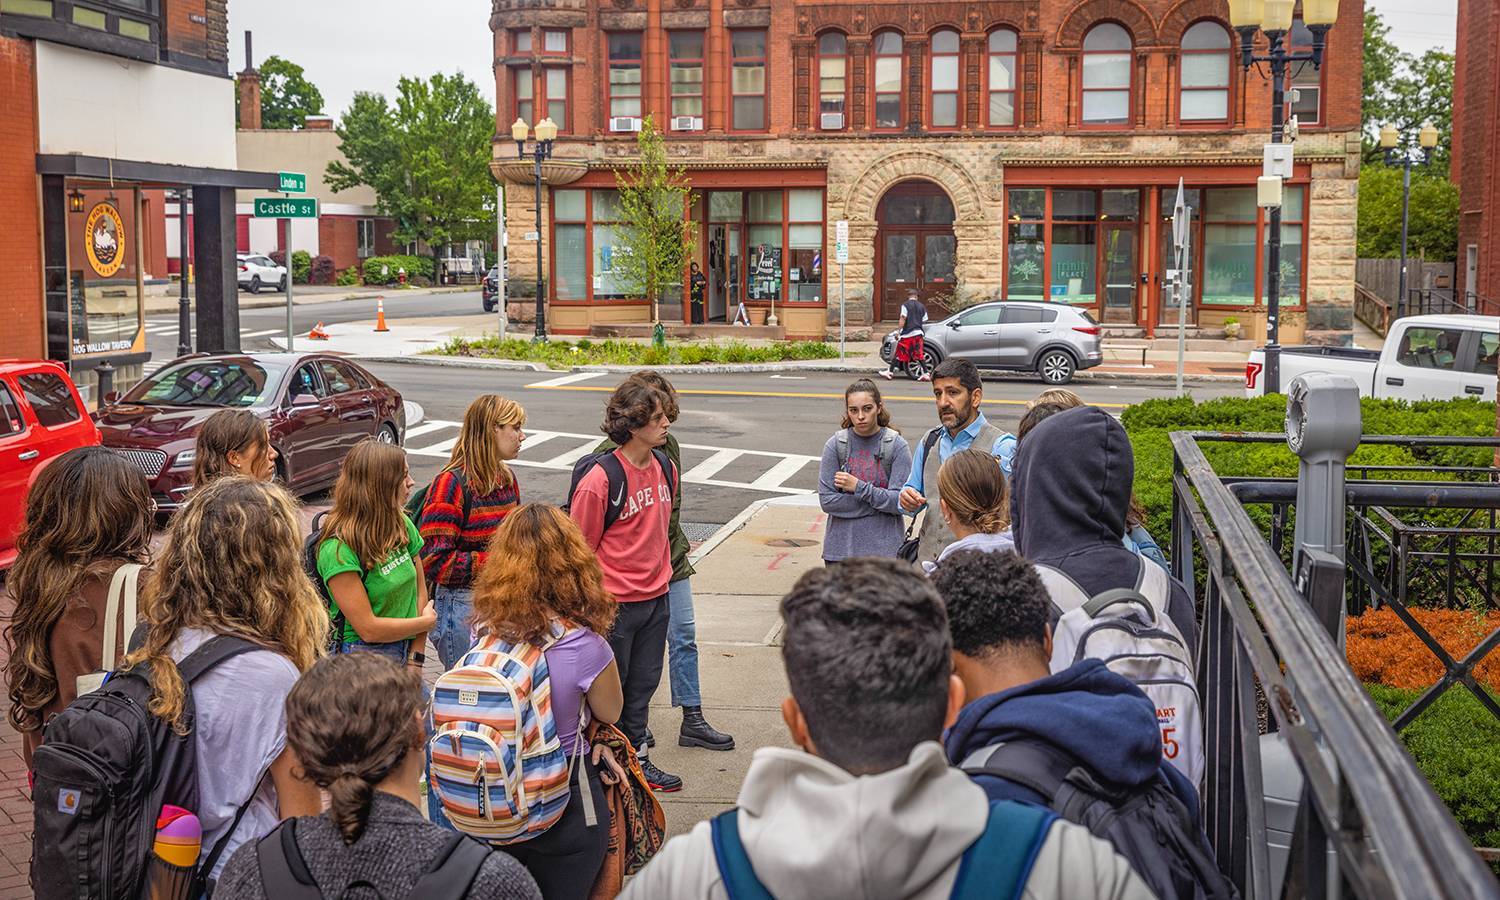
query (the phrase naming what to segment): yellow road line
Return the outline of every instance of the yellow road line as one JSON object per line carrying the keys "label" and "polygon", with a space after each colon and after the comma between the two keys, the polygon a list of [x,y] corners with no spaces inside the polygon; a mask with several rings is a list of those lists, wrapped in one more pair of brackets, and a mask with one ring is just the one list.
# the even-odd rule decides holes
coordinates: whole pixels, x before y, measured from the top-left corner
{"label": "yellow road line", "polygon": [[[788,392],[678,388],[676,392],[680,395],[724,396],[811,399],[843,399],[843,393]],[[612,392],[614,387],[583,385],[539,385],[525,385],[525,387],[546,390]],[[882,399],[889,401],[903,401],[933,403],[933,397],[917,397],[885,394]],[[1023,406],[1030,401],[999,398],[985,398],[983,404]],[[1130,404],[1112,403],[1093,403],[1089,405],[1105,408],[1126,409]]]}

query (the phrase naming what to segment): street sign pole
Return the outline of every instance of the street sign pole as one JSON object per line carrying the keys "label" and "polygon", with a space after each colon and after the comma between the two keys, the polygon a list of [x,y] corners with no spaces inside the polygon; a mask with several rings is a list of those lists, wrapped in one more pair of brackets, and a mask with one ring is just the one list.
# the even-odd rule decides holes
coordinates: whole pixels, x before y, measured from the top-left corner
{"label": "street sign pole", "polygon": [[[318,201],[314,198],[295,198],[285,197],[254,198],[254,216],[279,219],[318,218]],[[286,309],[286,348],[288,352],[294,351],[294,332],[293,285],[295,280],[293,258],[294,249],[291,245],[291,228],[289,223],[288,232],[288,245],[285,252],[287,286],[285,291]],[[305,174],[281,172],[279,176],[279,187],[284,192],[300,192],[306,189]]]}
{"label": "street sign pole", "polygon": [[1176,257],[1176,274],[1174,278],[1173,292],[1178,308],[1178,353],[1176,375],[1176,396],[1184,396],[1186,306],[1185,287],[1188,283],[1184,273],[1184,266],[1190,258],[1188,251],[1191,229],[1191,212],[1186,203],[1183,181],[1180,177],[1173,213],[1173,233]]}
{"label": "street sign pole", "polygon": [[845,290],[845,273],[848,255],[848,220],[836,220],[836,229],[835,256],[840,268],[840,295],[839,299],[840,337],[840,360],[844,362],[846,355],[846,313]]}

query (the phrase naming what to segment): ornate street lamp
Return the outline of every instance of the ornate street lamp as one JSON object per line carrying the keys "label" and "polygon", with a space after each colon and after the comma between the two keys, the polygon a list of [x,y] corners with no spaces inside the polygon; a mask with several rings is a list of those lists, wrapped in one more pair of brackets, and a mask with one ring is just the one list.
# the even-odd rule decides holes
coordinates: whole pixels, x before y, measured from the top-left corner
{"label": "ornate street lamp", "polygon": [[1399,282],[1395,318],[1405,315],[1407,300],[1407,254],[1411,171],[1414,165],[1425,166],[1429,163],[1440,134],[1430,121],[1424,123],[1417,136],[1417,147],[1413,148],[1408,141],[1404,141],[1395,126],[1390,123],[1384,124],[1379,133],[1379,142],[1384,154],[1384,163],[1388,166],[1400,166],[1403,171],[1403,193]]}
{"label": "ornate street lamp", "polygon": [[[1294,53],[1289,50],[1289,36],[1293,23],[1295,0],[1228,0],[1229,20],[1240,37],[1241,66],[1246,70],[1259,63],[1268,63],[1272,85],[1271,143],[1282,143],[1284,136],[1285,88],[1288,65],[1309,63],[1320,69],[1328,31],[1337,19],[1339,0],[1303,0],[1303,21],[1313,36],[1311,52]],[[1269,209],[1267,296],[1268,315],[1264,373],[1267,393],[1279,393],[1279,327],[1281,232],[1281,207],[1277,204]],[[1268,52],[1256,55],[1254,44],[1257,31],[1264,33],[1268,43]]]}
{"label": "ornate street lamp", "polygon": [[535,130],[536,141],[529,154],[526,148],[526,141],[531,130],[525,121],[519,118],[512,125],[511,134],[516,143],[519,159],[526,159],[529,155],[534,161],[534,177],[537,245],[536,298],[536,318],[534,342],[542,343],[547,341],[544,302],[542,247],[542,195],[543,185],[542,162],[551,157],[558,127],[549,116],[537,123]]}

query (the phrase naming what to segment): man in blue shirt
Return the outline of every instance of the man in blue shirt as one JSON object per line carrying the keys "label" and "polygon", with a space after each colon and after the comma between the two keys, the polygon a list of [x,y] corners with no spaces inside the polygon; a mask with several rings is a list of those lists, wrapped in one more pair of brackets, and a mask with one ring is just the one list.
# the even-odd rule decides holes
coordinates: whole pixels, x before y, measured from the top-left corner
{"label": "man in blue shirt", "polygon": [[911,473],[900,495],[901,508],[912,516],[927,508],[919,534],[918,561],[934,559],[955,537],[942,519],[938,501],[937,474],[942,462],[954,453],[975,446],[987,449],[1000,460],[1002,469],[1008,478],[1016,445],[1016,437],[990,424],[980,410],[983,384],[978,370],[969,360],[950,358],[939,364],[931,374],[940,426],[927,433],[915,448]]}

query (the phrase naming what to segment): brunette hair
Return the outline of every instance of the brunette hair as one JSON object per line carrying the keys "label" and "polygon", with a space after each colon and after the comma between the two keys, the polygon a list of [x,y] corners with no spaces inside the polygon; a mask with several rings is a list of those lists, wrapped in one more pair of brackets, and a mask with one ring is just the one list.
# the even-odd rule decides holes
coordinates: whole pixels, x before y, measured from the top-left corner
{"label": "brunette hair", "polygon": [[150,663],[154,688],[148,710],[183,734],[188,729],[182,719],[185,685],[168,651],[185,628],[241,636],[287,657],[300,672],[309,669],[321,654],[329,625],[328,612],[303,569],[301,524],[295,501],[284,487],[238,475],[221,477],[194,491],[172,520],[165,542],[144,584],[141,597],[142,626],[148,630],[143,646],[125,658],[125,666]]}
{"label": "brunette hair", "polygon": [[485,394],[477,398],[467,407],[460,432],[451,452],[445,471],[461,471],[468,485],[476,495],[485,495],[499,488],[509,487],[514,481],[513,473],[500,455],[495,428],[508,425],[523,426],[526,420],[525,411],[519,403],[497,394]]}
{"label": "brunette hair", "polygon": [[1036,427],[1043,421],[1051,416],[1065,411],[1069,408],[1053,402],[1039,402],[1029,407],[1023,415],[1019,423],[1016,435],[1018,444]]}
{"label": "brunette hair", "polygon": [[240,474],[228,461],[229,452],[237,452],[258,458],[269,452],[270,440],[268,426],[250,409],[225,409],[214,413],[203,423],[196,436],[193,469],[193,484],[199,487],[220,476]]}
{"label": "brunette hair", "polygon": [[426,736],[418,715],[424,703],[421,676],[375,653],[355,652],[320,659],[293,687],[286,698],[286,738],[305,777],[330,794],[329,814],[347,846],[359,840],[367,826],[376,786],[390,777],[410,752],[420,752]]}
{"label": "brunette hair", "polygon": [[866,393],[871,395],[879,408],[877,419],[878,425],[883,428],[890,426],[891,418],[889,411],[884,405],[882,396],[877,385],[870,378],[860,378],[849,385],[844,392],[845,410],[840,428],[851,428],[853,423],[847,411],[850,396],[857,393]]}
{"label": "brunette hair", "polygon": [[659,408],[665,411],[668,402],[665,396],[658,388],[632,377],[619,384],[611,395],[607,403],[601,430],[618,445],[622,446],[630,440],[632,433],[648,425]]}
{"label": "brunette hair", "polygon": [[532,502],[509,513],[496,530],[488,547],[488,561],[478,574],[473,593],[473,624],[507,641],[539,644],[549,636],[554,620],[563,620],[606,636],[612,627],[618,606],[604,589],[601,565],[573,520],[557,506]]}
{"label": "brunette hair", "polygon": [[938,474],[939,495],[951,514],[964,524],[987,534],[996,534],[1009,525],[1009,506],[1008,487],[999,460],[990,453],[971,448],[955,453],[943,462]]}
{"label": "brunette hair", "polygon": [[324,529],[325,539],[338,539],[348,546],[366,570],[376,568],[410,540],[403,509],[407,471],[406,454],[400,447],[365,438],[346,456],[332,493],[333,504],[327,515]]}
{"label": "brunette hair", "polygon": [[5,671],[10,700],[9,721],[21,733],[41,730],[41,712],[58,697],[59,690],[49,646],[51,632],[86,579],[104,577],[122,562],[146,563],[153,529],[152,499],[146,479],[140,470],[112,450],[97,446],[73,449],[42,468],[26,497],[24,525],[16,541],[17,555],[6,585],[17,606],[4,635],[9,653]]}
{"label": "brunette hair", "polygon": [[656,388],[662,395],[663,411],[671,422],[675,422],[681,414],[676,390],[666,378],[657,372],[647,369],[642,369],[629,376],[629,380],[633,380]]}
{"label": "brunette hair", "polygon": [[1052,404],[1060,407],[1064,410],[1081,407],[1086,405],[1082,398],[1072,390],[1064,388],[1053,388],[1044,391],[1027,404],[1028,408],[1044,404]]}

